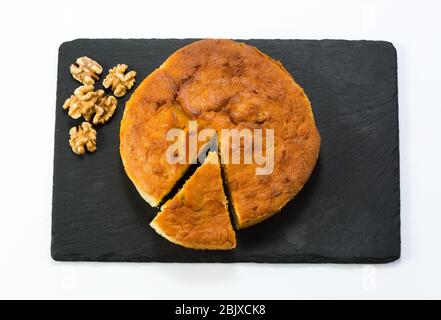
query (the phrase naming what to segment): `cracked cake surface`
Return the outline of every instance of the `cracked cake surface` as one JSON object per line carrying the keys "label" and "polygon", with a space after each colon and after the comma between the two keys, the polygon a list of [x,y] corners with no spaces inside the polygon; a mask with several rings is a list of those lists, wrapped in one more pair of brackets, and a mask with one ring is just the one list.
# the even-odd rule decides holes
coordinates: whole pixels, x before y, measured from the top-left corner
{"label": "cracked cake surface", "polygon": [[[256,175],[257,164],[223,164],[228,189],[234,210],[236,228],[243,228],[258,223],[277,212],[300,191],[309,178],[316,163],[320,147],[320,136],[315,125],[311,105],[304,91],[282,65],[252,46],[230,40],[208,39],[195,42],[176,51],[157,69],[150,74],[137,88],[126,105],[120,132],[120,150],[125,170],[143,197],[153,206],[157,206],[188,168],[190,164],[171,164],[166,161],[165,151],[172,142],[166,142],[166,132],[173,127],[188,130],[188,120],[196,120],[199,128],[214,128],[218,133],[223,129],[274,129],[274,167],[271,173],[266,175]],[[220,149],[221,158],[225,156]]]}

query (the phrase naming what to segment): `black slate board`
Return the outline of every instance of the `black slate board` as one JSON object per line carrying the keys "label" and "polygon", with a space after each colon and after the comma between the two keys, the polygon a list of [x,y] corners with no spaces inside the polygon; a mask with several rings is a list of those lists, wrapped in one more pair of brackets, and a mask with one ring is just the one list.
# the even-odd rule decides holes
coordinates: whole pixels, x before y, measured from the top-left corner
{"label": "black slate board", "polygon": [[396,51],[391,43],[379,41],[351,41],[329,40],[317,41],[295,40],[245,40],[283,64],[305,90],[312,103],[317,125],[322,138],[320,157],[312,177],[300,194],[285,207],[282,212],[256,226],[237,232],[238,244],[236,250],[225,252],[195,251],[172,244],[155,233],[148,224],[157,212],[142,200],[123,170],[119,154],[119,126],[125,103],[131,92],[119,101],[119,107],[111,122],[98,128],[98,152],[81,157],[73,155],[68,144],[69,129],[82,121],[71,119],[62,108],[63,101],[80,85],[70,77],[69,66],[77,57],[85,55],[97,60],[106,70],[118,63],[125,63],[138,72],[137,84],[177,49],[195,39],[105,40],[82,39],[64,43],[60,46],[58,71],[56,117],[52,225],[52,258],[62,261],[148,261],[171,262],[234,262],[383,263],[400,258],[400,203],[397,81]]}

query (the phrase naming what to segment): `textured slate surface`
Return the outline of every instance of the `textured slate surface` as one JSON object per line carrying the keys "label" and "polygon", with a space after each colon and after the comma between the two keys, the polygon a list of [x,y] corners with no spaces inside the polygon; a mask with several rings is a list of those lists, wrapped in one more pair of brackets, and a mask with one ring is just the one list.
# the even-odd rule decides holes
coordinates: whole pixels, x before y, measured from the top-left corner
{"label": "textured slate surface", "polygon": [[62,108],[63,102],[79,84],[71,78],[68,67],[77,57],[86,55],[99,61],[106,70],[118,63],[125,63],[138,72],[137,84],[164,61],[172,52],[195,40],[79,40],[63,43],[59,51],[56,116],[51,255],[57,261],[149,261],[176,262],[265,262],[284,263],[291,262],[382,263],[396,260],[400,255],[400,208],[398,118],[396,52],[389,42],[358,41],[246,40],[282,63],[304,89],[312,103],[318,128],[322,137],[321,154],[315,171],[302,192],[279,213],[267,221],[248,229],[237,231],[238,248],[228,252],[205,252],[189,250],[172,244],[155,233],[147,224],[158,212],[142,200],[123,171],[118,149],[119,143],[119,126],[125,103],[132,91],[120,101],[116,114],[108,124],[98,128],[98,150],[95,154],[79,157],[73,154],[68,145],[68,130],[82,121],[71,119]]}

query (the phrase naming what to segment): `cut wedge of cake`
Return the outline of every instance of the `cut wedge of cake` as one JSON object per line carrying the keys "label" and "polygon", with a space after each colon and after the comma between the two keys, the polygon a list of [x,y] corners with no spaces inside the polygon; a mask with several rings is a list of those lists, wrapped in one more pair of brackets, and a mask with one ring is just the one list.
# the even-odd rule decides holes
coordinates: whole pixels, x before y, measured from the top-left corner
{"label": "cut wedge of cake", "polygon": [[194,249],[228,250],[236,247],[236,243],[235,234],[229,216],[226,197],[223,186],[219,161],[218,156],[216,152],[210,152],[204,162],[186,182],[180,191],[171,199],[162,206],[161,211],[150,224],[158,233],[168,240],[176,244],[186,247]]}

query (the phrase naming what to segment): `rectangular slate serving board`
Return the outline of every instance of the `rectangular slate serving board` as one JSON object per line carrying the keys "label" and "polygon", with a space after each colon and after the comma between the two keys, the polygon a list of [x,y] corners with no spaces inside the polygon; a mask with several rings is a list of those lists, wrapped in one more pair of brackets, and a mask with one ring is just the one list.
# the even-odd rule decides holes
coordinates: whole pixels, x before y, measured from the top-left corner
{"label": "rectangular slate serving board", "polygon": [[80,85],[70,76],[69,67],[77,57],[86,55],[98,61],[105,70],[96,88],[102,88],[102,81],[108,69],[119,63],[125,63],[138,73],[135,87],[177,49],[196,39],[80,39],[61,44],[59,52],[56,112],[52,221],[52,241],[51,252],[53,259],[60,261],[218,262],[317,263],[386,263],[400,258],[400,202],[397,80],[396,50],[391,43],[379,41],[305,40],[244,40],[275,59],[279,60],[305,90],[312,104],[317,125],[322,138],[320,157],[312,176],[302,191],[282,211],[263,223],[237,232],[237,249],[227,252],[195,251],[172,244],[157,234],[148,225],[158,211],[143,201],[124,172],[119,153],[119,126],[125,104],[133,89],[124,98],[119,99],[117,112],[109,123],[97,128],[98,152],[80,157],[72,153],[68,144],[69,129],[82,121],[71,119],[62,108],[63,102]]}

